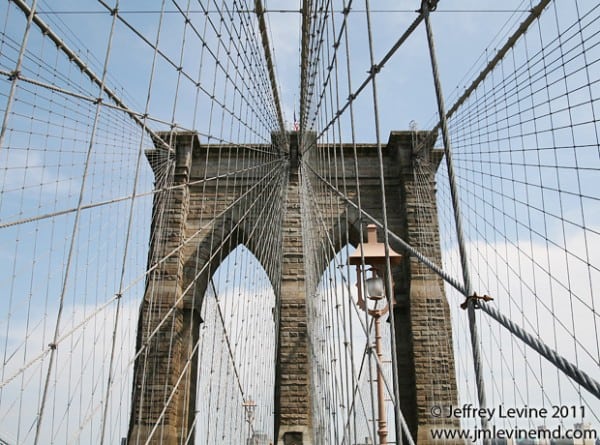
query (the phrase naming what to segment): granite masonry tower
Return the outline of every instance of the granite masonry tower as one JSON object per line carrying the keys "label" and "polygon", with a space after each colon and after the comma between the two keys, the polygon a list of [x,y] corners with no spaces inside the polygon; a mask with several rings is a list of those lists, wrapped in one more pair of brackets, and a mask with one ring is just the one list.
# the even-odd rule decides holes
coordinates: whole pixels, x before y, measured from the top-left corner
{"label": "granite masonry tower", "polygon": [[[234,186],[224,191],[200,179],[216,174],[217,165],[224,155],[248,156],[232,144],[209,150],[193,132],[160,135],[175,148],[174,154],[165,154],[158,149],[148,151],[147,156],[155,172],[157,188],[165,186],[159,181],[166,164],[173,168],[171,193],[168,200],[157,193],[154,202],[154,215],[162,215],[160,227],[154,217],[148,262],[153,271],[147,278],[146,291],[140,307],[137,340],[138,358],[135,364],[129,437],[132,444],[137,437],[143,443],[152,435],[150,443],[179,444],[193,436],[198,358],[192,352],[199,335],[202,300],[212,274],[218,265],[207,265],[220,248],[226,254],[236,247],[231,231],[249,232],[258,221],[250,214],[240,223],[241,210],[248,207]],[[413,436],[419,445],[431,443],[429,431],[436,426],[456,427],[430,415],[431,406],[457,404],[457,394],[449,308],[442,280],[391,240],[391,248],[404,254],[405,260],[393,271],[395,290],[396,351],[389,351],[397,357],[401,408]],[[280,276],[270,276],[278,303],[279,338],[275,367],[275,445],[313,445],[313,411],[319,407],[312,406],[306,294],[304,254],[306,246],[303,237],[300,163],[311,161],[300,157],[303,146],[314,141],[301,140],[299,133],[290,133],[285,149],[278,151],[285,171],[279,184],[282,213],[282,250]],[[441,151],[432,148],[432,138],[425,132],[400,131],[391,133],[383,149],[388,228],[439,265],[441,259],[434,176],[442,156]],[[355,148],[359,158],[358,180],[364,211],[381,220],[381,196],[377,150],[374,144],[338,145],[340,164],[336,171],[354,172],[352,154]],[[340,205],[342,217],[352,225],[348,239],[334,239],[337,246],[359,243],[358,215],[354,207]],[[249,247],[261,263],[267,254],[248,239]],[[273,202],[257,202],[253,208],[257,219]],[[353,179],[347,181],[349,199],[358,195]],[[153,435],[152,429],[161,415],[161,434]],[[317,145],[311,152],[315,155],[333,148]],[[208,233],[217,234],[220,242],[208,242]],[[252,159],[239,160],[242,165],[252,166]],[[244,181],[253,181],[253,175],[246,175]],[[192,284],[193,292],[184,292]],[[341,232],[331,229],[332,236]],[[194,235],[192,242],[183,242]],[[254,181],[261,177],[258,170]],[[165,408],[166,393],[169,401]]]}

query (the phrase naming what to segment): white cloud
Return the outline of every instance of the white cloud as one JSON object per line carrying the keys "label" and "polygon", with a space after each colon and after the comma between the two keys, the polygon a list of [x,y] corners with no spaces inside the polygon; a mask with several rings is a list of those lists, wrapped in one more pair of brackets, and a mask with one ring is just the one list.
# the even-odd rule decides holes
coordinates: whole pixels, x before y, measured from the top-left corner
{"label": "white cloud", "polygon": [[[565,244],[570,254],[558,246],[522,241],[512,244],[489,244],[479,258],[473,257],[471,273],[475,278],[474,287],[476,292],[494,297],[493,305],[528,332],[538,337],[561,355],[594,378],[597,378],[599,337],[596,329],[600,327],[600,299],[594,285],[600,278],[599,272],[586,264],[600,265],[600,253],[589,248],[590,257],[586,258],[586,243],[582,232],[570,236]],[[490,317],[479,311],[478,320],[489,404],[503,403],[513,407],[571,403],[587,405],[590,413],[600,412],[600,403],[584,391],[582,400],[576,386],[550,363],[511,334]],[[466,312],[457,308],[463,298],[451,290],[447,290],[453,317],[455,346],[461,398],[476,403]],[[455,262],[454,252],[445,251],[445,264]],[[598,424],[598,419],[590,415],[586,420]],[[467,247],[472,252],[476,252],[477,245],[472,244]],[[584,261],[574,259],[573,253],[580,256]],[[579,419],[564,419],[569,424]]]}
{"label": "white cloud", "polygon": [[[101,423],[108,373],[108,368],[116,305],[114,303],[80,326],[97,308],[93,306],[65,307],[62,335],[75,328],[74,333],[60,343],[56,350],[56,357],[50,382],[41,433],[47,443],[68,443],[73,440],[92,443],[97,440]],[[17,439],[19,443],[32,443],[35,433],[36,419],[50,356],[46,354],[43,359],[35,362],[2,389],[2,407],[0,411],[0,436]],[[114,377],[106,434],[112,444],[125,435],[128,424],[132,368],[128,365],[133,355],[138,311],[137,304],[121,306],[114,369]],[[53,320],[39,320],[28,327],[24,324],[15,324],[9,333],[8,344],[16,346],[15,354],[8,358],[5,364],[3,378],[8,378],[38,357],[51,341],[54,324]]]}

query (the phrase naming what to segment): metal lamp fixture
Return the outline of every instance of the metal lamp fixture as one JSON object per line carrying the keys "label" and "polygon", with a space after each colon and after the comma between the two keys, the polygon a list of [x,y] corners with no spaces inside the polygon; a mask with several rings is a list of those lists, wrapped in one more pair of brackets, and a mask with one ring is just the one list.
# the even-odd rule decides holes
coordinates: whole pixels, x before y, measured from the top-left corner
{"label": "metal lamp fixture", "polygon": [[253,429],[253,422],[255,417],[256,403],[251,399],[246,399],[242,404],[245,410],[246,417],[246,421],[250,426],[251,429]]}
{"label": "metal lamp fixture", "polygon": [[[379,363],[383,363],[383,355],[381,351],[381,337],[380,317],[389,311],[389,307],[394,301],[390,294],[390,302],[379,308],[369,309],[363,297],[376,302],[386,299],[386,288],[384,279],[379,275],[386,270],[386,249],[383,243],[378,242],[376,226],[372,224],[367,226],[367,242],[361,244],[358,248],[349,258],[349,265],[356,265],[358,296],[358,306],[374,318],[375,332],[375,348]],[[378,416],[378,429],[379,441],[381,445],[387,444],[387,418],[385,410],[384,385],[382,370],[378,365],[377,372]],[[402,256],[389,247],[388,252],[390,265],[398,264]],[[366,277],[368,271],[372,276]],[[390,289],[390,293],[394,290]]]}
{"label": "metal lamp fixture", "polygon": [[[378,310],[367,309],[363,296],[374,301],[384,299],[386,293],[383,275],[386,265],[386,255],[384,243],[378,242],[377,235],[377,227],[373,224],[367,225],[367,242],[361,244],[349,258],[349,265],[356,265],[358,284],[358,304],[361,309],[368,310],[369,314],[373,316],[380,316],[386,313],[389,309],[388,305]],[[389,248],[389,255],[390,265],[395,265],[400,263],[402,255]],[[363,277],[365,289],[362,289]],[[367,277],[367,272],[370,272],[371,276]],[[363,268],[363,257],[365,267]]]}

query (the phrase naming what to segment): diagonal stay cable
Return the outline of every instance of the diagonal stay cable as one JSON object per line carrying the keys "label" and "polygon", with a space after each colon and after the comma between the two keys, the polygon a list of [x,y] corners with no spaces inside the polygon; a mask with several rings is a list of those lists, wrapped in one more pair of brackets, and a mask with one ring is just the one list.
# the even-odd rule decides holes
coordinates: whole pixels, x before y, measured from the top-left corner
{"label": "diagonal stay cable", "polygon": [[[264,181],[268,180],[268,176],[266,176],[235,200],[212,219],[197,229],[193,234],[177,247],[169,252],[146,270],[131,281],[129,285],[122,290],[123,295],[137,283],[149,276],[152,272],[156,270],[171,257],[188,245],[195,239],[217,219],[224,215],[237,205],[256,188]],[[76,332],[80,328],[85,325],[97,315],[108,307],[117,299],[122,297],[116,294],[110,297],[105,303],[100,306],[88,316],[80,323],[64,333],[58,338],[54,344],[48,346],[41,352],[7,378],[0,382],[0,389],[6,386],[18,376],[24,372],[51,352],[53,347],[57,348],[60,344]],[[157,329],[165,322],[164,318],[161,323],[155,330],[149,338],[156,334]],[[228,242],[230,235],[221,244],[221,246]],[[144,350],[142,348],[133,359],[134,359]],[[217,253],[213,253],[209,260],[215,257]],[[276,165],[270,172],[277,170]],[[201,273],[207,268],[205,267],[198,273]],[[270,187],[275,191],[278,187]],[[267,185],[274,181],[271,180]],[[188,288],[185,292],[189,291],[189,285]]]}
{"label": "diagonal stay cable", "polygon": [[[600,399],[600,383],[583,371],[571,363],[539,339],[529,333],[492,306],[483,302],[477,307],[498,322],[530,347],[543,356],[566,375],[574,380],[597,398]],[[472,298],[463,286],[441,268],[395,233],[388,229],[388,235],[400,244],[403,249],[407,251],[467,298]],[[309,170],[351,206],[380,228],[384,228],[382,223],[364,210],[358,208],[356,204],[321,176],[312,167],[308,166]]]}
{"label": "diagonal stay cable", "polygon": [[[126,105],[115,92],[105,85],[101,78],[89,68],[85,62],[72,50],[66,44],[39,16],[37,13],[33,12],[33,21],[43,33],[45,35],[83,72],[118,106],[131,116],[131,117],[139,126],[144,128],[154,139],[160,143],[162,149],[173,152],[173,149],[152,130],[146,127],[141,119],[133,112]],[[31,8],[26,4],[24,0],[12,0],[17,7],[26,15],[32,14]],[[99,97],[98,101],[102,101]]]}
{"label": "diagonal stay cable", "polygon": [[[405,438],[408,440],[410,445],[414,445],[414,441],[411,435],[408,425],[400,407],[399,400],[394,396],[393,381],[391,386],[389,380],[384,373],[383,364],[379,359],[378,354],[372,354],[377,368],[381,371],[381,375],[386,389],[394,406],[399,408],[399,418],[400,426],[405,434]],[[318,216],[317,218],[321,224],[324,232],[327,243],[331,251],[335,254],[335,247],[330,235],[327,230],[327,226],[325,221],[323,218],[323,212],[314,212]],[[354,304],[350,305],[356,313],[359,321],[359,324],[362,329],[364,334],[368,339],[370,330],[359,316],[358,307]],[[309,180],[306,181],[307,187],[312,193],[308,194],[311,196],[317,196],[317,194],[313,191]],[[334,255],[334,264],[338,269],[344,266],[338,263],[338,259]],[[342,279],[346,284],[349,289],[350,285],[345,276],[341,274]],[[351,297],[350,293],[348,293],[351,303],[353,303]],[[315,207],[319,207],[315,200]],[[373,319],[368,322],[372,325]],[[360,379],[360,373],[358,378]]]}
{"label": "diagonal stay cable", "polygon": [[237,384],[243,399],[245,400],[245,393],[242,386],[239,375],[238,369],[233,352],[230,341],[221,307],[218,295],[217,289],[214,283],[213,277],[211,277],[210,282],[215,298],[217,304],[216,305],[220,321],[222,326],[225,339],[229,356],[231,360]]}
{"label": "diagonal stay cable", "polygon": [[317,136],[316,140],[320,138],[341,116],[355,100],[391,58],[394,54],[417,28],[424,18],[421,12],[418,16],[398,39],[394,45],[390,48],[381,60],[370,69],[368,75],[354,92],[350,94],[343,106],[337,110],[333,118],[328,122]]}
{"label": "diagonal stay cable", "polygon": [[[462,216],[453,159],[443,95],[439,74],[434,39],[430,18],[430,11],[436,9],[426,0],[422,0],[422,9],[425,19],[425,26],[432,73],[441,125],[442,137],[451,198],[455,229],[457,239],[465,295],[473,295],[473,290],[465,239],[462,224]],[[484,382],[479,331],[475,316],[475,309],[476,305],[474,299],[467,299],[467,312],[476,385],[479,406],[485,408],[487,404],[485,383]],[[483,417],[480,419],[482,430],[488,430],[488,419]],[[484,438],[483,445],[488,445],[489,441]]]}
{"label": "diagonal stay cable", "polygon": [[[551,0],[541,0],[536,6],[532,8],[530,14],[521,24],[514,34],[512,34],[507,41],[498,51],[492,60],[486,66],[472,83],[456,101],[447,112],[446,117],[448,120],[470,96],[473,92],[504,57],[506,54],[514,45],[519,38],[526,33],[529,27],[541,14]],[[441,125],[441,121],[434,127],[433,131],[437,131]]]}
{"label": "diagonal stay cable", "polygon": [[[82,206],[80,210],[86,210],[122,202],[133,198],[135,199],[158,194],[186,187],[210,182],[215,180],[237,175],[262,168],[266,164],[257,165],[225,173],[192,181],[187,183],[164,187],[150,191],[118,197],[111,199],[88,204]],[[64,215],[76,212],[79,209],[75,207],[39,215],[6,222],[0,223],[0,229],[29,223]]]}

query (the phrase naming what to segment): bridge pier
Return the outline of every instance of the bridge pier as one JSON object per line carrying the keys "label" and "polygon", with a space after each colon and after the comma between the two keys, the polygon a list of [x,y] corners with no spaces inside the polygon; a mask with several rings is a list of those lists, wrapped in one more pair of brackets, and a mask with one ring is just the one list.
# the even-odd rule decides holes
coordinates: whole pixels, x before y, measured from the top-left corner
{"label": "bridge pier", "polygon": [[[403,266],[394,271],[396,305],[394,311],[396,326],[396,351],[401,407],[413,437],[418,445],[433,443],[431,429],[454,429],[460,426],[458,419],[446,419],[432,416],[432,407],[437,406],[445,407],[458,404],[451,322],[449,305],[445,295],[443,280],[412,256],[406,255]],[[385,154],[396,167],[390,169],[385,186],[396,185],[391,192],[397,195],[388,197],[388,217],[390,229],[401,236],[413,247],[437,264],[442,264],[435,186],[435,176],[443,151],[434,149],[432,135],[426,132],[398,131],[390,134]],[[401,246],[392,241],[392,247],[401,252]],[[445,444],[464,444],[463,441],[446,441]]]}
{"label": "bridge pier", "polygon": [[[150,250],[149,267],[155,267],[147,279],[145,294],[141,303],[136,344],[137,357],[134,370],[134,381],[128,443],[143,443],[149,438],[151,444],[178,444],[187,436],[193,423],[196,391],[194,378],[197,374],[197,356],[191,352],[198,337],[200,318],[197,311],[185,305],[183,298],[185,251],[178,247],[183,244],[190,203],[190,192],[188,187],[173,187],[168,200],[161,194],[155,195],[152,228],[154,235]],[[191,168],[193,139],[190,134],[179,141],[172,167],[172,185],[183,185],[189,182]],[[149,154],[149,162],[155,167],[165,162],[168,155],[163,152],[153,152]],[[180,376],[184,376],[183,380],[189,387],[178,382]],[[152,331],[157,331],[156,335],[151,335]],[[158,182],[157,187],[165,186]]]}
{"label": "bridge pier", "polygon": [[298,175],[300,142],[298,133],[290,133],[290,151],[289,172],[285,200],[285,213],[283,223],[282,254],[282,269],[279,318],[279,329],[276,368],[275,399],[275,429],[276,445],[312,445],[312,423],[310,365],[308,342],[308,329],[304,253],[304,240],[302,234],[300,187]]}
{"label": "bridge pier", "polygon": [[[247,235],[263,225],[270,201],[255,203],[255,195],[242,193],[254,186],[255,193],[280,188],[283,182],[275,177],[270,184],[264,181],[266,173],[274,167],[273,162],[283,162],[278,153],[269,153],[267,145],[244,151],[233,145],[201,145],[196,132],[180,132],[172,134],[165,132],[158,135],[176,150],[169,154],[159,145],[146,153],[155,174],[157,192],[154,198],[151,242],[148,268],[152,270],[147,279],[145,293],[140,308],[136,346],[137,356],[135,364],[128,443],[177,444],[194,442],[194,420],[199,410],[196,401],[198,370],[198,341],[203,299],[213,273],[228,254],[241,244],[245,245],[263,265],[267,263],[264,257],[273,255],[254,243],[259,236],[252,238]],[[279,277],[273,276],[274,270],[265,268],[276,294],[280,292]],[[218,177],[226,176],[237,185],[220,189]],[[231,172],[233,165],[226,164],[228,159],[236,160],[235,171]]]}

